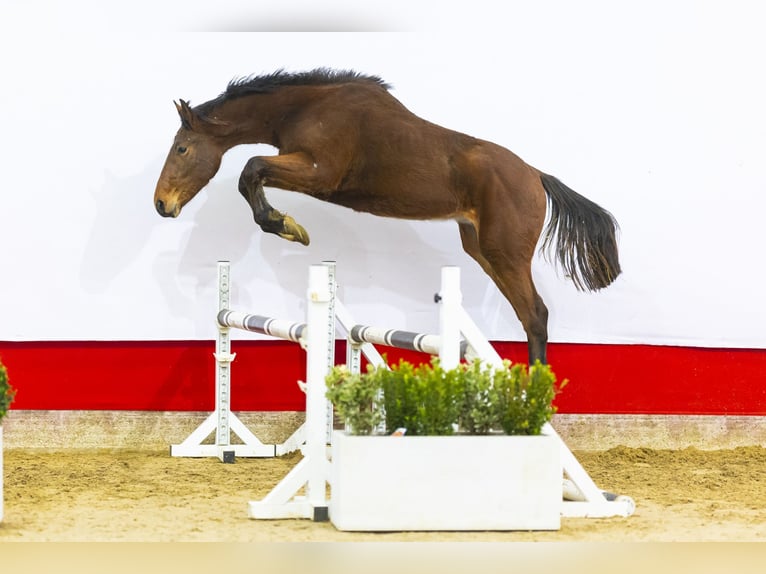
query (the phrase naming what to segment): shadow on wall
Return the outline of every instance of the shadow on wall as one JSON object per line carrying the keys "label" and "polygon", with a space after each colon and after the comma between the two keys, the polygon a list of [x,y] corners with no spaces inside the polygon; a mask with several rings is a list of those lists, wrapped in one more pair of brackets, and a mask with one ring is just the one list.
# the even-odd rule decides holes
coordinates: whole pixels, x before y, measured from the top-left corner
{"label": "shadow on wall", "polygon": [[[214,179],[184,210],[177,220],[160,219],[151,205],[153,184],[163,165],[159,159],[137,175],[119,178],[107,173],[103,187],[94,196],[96,211],[80,270],[83,289],[93,295],[105,294],[126,270],[140,262],[148,245],[157,251],[147,256],[152,273],[145,280],[156,282],[162,294],[164,313],[189,323],[189,337],[210,335],[209,314],[189,310],[214,306],[211,294],[215,289],[215,265],[218,260],[231,260],[236,276],[232,286],[232,297],[242,309],[269,314],[272,308],[291,300],[304,301],[309,266],[324,260],[337,261],[339,286],[355,291],[353,304],[385,303],[399,305],[406,314],[421,312],[430,317],[430,298],[438,288],[441,266],[458,264],[463,271],[462,286],[465,306],[491,308],[493,321],[515,319],[509,306],[488,278],[462,250],[456,226],[453,222],[412,222],[373,216],[279,189],[266,189],[267,196],[275,208],[290,214],[307,229],[312,241],[308,247],[262,232],[252,219],[250,208],[238,192],[236,178]],[[284,295],[280,302],[257,300],[260,289],[273,294],[275,283]],[[385,293],[393,294],[387,302]]]}
{"label": "shadow on wall", "polygon": [[86,247],[80,273],[83,289],[92,294],[106,293],[121,274],[137,262],[148,245],[161,246],[149,257],[153,279],[147,273],[147,281],[156,281],[163,295],[165,312],[172,317],[190,321],[193,335],[209,334],[209,317],[199,318],[190,316],[189,310],[205,305],[215,287],[215,265],[218,260],[229,260],[237,267],[231,294],[244,309],[269,313],[269,302],[255,300],[261,284],[272,293],[275,282],[288,299],[304,300],[308,266],[326,260],[337,260],[340,286],[364,292],[372,287],[370,297],[380,297],[380,291],[391,292],[396,302],[404,302],[404,310],[415,310],[430,302],[433,287],[438,287],[440,267],[458,263],[464,270],[463,290],[469,303],[473,292],[479,300],[486,291],[486,276],[462,252],[455,223],[449,222],[417,223],[371,216],[283,190],[267,189],[267,195],[274,207],[293,216],[310,233],[311,245],[306,247],[263,232],[253,221],[250,208],[238,192],[236,179],[231,177],[213,181],[187,206],[177,220],[161,219],[151,206],[152,185],[163,166],[159,158],[140,173],[122,179],[107,173],[103,187],[93,196],[97,211]]}
{"label": "shadow on wall", "polygon": [[[436,249],[423,241],[410,222],[374,217],[283,190],[266,189],[267,197],[276,209],[290,214],[307,229],[312,243],[307,247],[261,231],[254,221],[249,207],[236,190],[236,181],[232,179],[211,183],[196,200],[205,199],[194,215],[194,223],[177,268],[180,275],[200,285],[210,279],[209,267],[221,258],[237,264],[233,292],[239,303],[253,310],[264,309],[264,302],[250,300],[243,292],[237,293],[237,285],[247,286],[250,294],[259,281],[276,282],[281,290],[300,300],[304,300],[308,266],[326,260],[337,260],[339,280],[343,285],[366,288],[374,281],[377,287],[393,290],[400,296],[410,296],[421,301],[422,277],[433,277],[437,285],[440,266],[452,264],[460,252],[459,243],[454,248]],[[162,286],[174,285],[165,277]],[[456,239],[457,230],[449,229]],[[165,271],[173,265],[162,265]]]}
{"label": "shadow on wall", "polygon": [[80,273],[82,286],[88,293],[95,294],[105,292],[118,275],[137,259],[144,248],[156,223],[151,203],[153,189],[147,189],[147,181],[152,181],[161,170],[162,163],[159,159],[140,173],[121,179],[106,171],[104,184],[100,190],[93,192],[93,201],[97,209],[89,239],[85,247]]}
{"label": "shadow on wall", "polygon": [[[167,311],[174,316],[188,316],[189,306],[197,303],[188,291],[188,282],[191,278],[198,284],[209,283],[215,272],[215,260],[225,258],[242,259],[247,252],[255,231],[248,216],[239,204],[243,201],[236,191],[236,185],[211,185],[212,190],[204,189],[176,220],[162,219],[152,207],[154,185],[164,163],[159,158],[138,174],[120,178],[106,172],[104,184],[93,196],[96,212],[81,264],[80,275],[82,288],[90,294],[98,295],[107,292],[120,275],[142,258],[142,253],[150,246],[156,249],[155,253],[148,255],[154,278],[147,273],[147,281],[157,281],[163,293]],[[194,221],[197,225],[189,232],[189,224]],[[208,211],[204,204],[208,202],[212,204]]]}

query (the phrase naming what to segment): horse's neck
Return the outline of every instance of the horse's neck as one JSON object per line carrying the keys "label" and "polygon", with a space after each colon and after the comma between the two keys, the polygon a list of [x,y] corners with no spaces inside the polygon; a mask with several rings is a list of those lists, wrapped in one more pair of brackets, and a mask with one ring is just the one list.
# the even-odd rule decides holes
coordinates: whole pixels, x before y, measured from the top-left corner
{"label": "horse's neck", "polygon": [[297,110],[306,105],[312,98],[308,91],[283,89],[273,93],[249,95],[229,101],[225,107],[219,110],[219,118],[235,126],[228,142],[229,147],[242,144],[256,144],[261,143],[278,146],[279,133],[286,118],[293,116]]}

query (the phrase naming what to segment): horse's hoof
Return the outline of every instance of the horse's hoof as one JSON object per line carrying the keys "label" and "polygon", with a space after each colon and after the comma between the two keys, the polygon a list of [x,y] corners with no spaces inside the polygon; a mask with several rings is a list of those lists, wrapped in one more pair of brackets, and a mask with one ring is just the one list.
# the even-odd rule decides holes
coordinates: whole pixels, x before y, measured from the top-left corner
{"label": "horse's hoof", "polygon": [[309,236],[305,229],[300,225],[296,223],[294,219],[290,216],[285,215],[283,221],[283,231],[277,235],[287,240],[300,243],[307,246],[310,242]]}

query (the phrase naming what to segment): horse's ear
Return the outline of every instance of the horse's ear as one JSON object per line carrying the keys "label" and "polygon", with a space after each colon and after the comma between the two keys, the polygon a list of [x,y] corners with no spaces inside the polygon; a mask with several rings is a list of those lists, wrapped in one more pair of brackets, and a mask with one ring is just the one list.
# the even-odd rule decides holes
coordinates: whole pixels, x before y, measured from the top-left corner
{"label": "horse's ear", "polygon": [[190,106],[188,101],[179,98],[179,102],[174,102],[176,108],[184,128],[191,130],[193,130],[197,119],[196,115]]}
{"label": "horse's ear", "polygon": [[231,127],[230,123],[216,118],[212,118],[205,115],[202,115],[192,109],[188,102],[180,98],[179,102],[174,102],[183,126],[186,129],[214,135],[221,135],[227,133]]}

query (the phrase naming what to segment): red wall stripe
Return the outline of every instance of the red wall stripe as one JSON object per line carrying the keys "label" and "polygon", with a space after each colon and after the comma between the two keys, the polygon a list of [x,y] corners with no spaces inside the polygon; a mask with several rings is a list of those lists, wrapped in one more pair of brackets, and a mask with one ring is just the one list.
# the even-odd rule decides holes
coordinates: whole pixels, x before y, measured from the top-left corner
{"label": "red wall stripe", "polygon": [[[766,349],[718,349],[639,345],[550,344],[549,360],[557,376],[570,381],[556,400],[560,413],[605,414],[701,414],[766,415]],[[77,342],[0,342],[0,360],[6,365],[12,385],[19,391],[11,408],[62,410],[134,410],[211,411],[214,407],[214,342],[207,341]],[[232,410],[303,410],[306,399],[295,384],[305,376],[305,353],[295,344],[282,341],[233,341],[232,350],[238,354],[232,366]],[[494,344],[501,355],[515,361],[526,361],[526,344],[501,342]],[[425,360],[423,355],[388,349],[389,359]],[[342,342],[338,345],[337,362],[343,362]]]}

